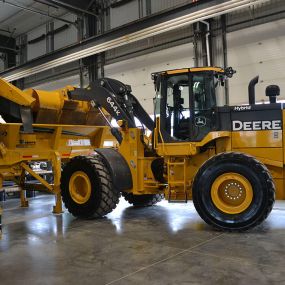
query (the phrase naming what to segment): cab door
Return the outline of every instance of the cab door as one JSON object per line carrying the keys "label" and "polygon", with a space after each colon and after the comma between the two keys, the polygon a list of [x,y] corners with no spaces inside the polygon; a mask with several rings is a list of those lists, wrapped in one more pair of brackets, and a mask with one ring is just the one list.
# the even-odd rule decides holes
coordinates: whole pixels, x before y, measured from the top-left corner
{"label": "cab door", "polygon": [[194,73],[188,72],[176,74],[165,75],[162,81],[160,96],[160,119],[161,133],[165,142],[190,141],[201,141],[215,126],[215,111],[216,103],[215,94],[214,77],[211,72],[200,72]]}
{"label": "cab door", "polygon": [[193,124],[191,136],[192,141],[200,141],[210,132],[216,129],[216,118],[215,113],[216,105],[215,82],[214,76],[212,72],[200,72],[191,74],[191,78],[192,94],[190,94],[192,99],[192,124]]}

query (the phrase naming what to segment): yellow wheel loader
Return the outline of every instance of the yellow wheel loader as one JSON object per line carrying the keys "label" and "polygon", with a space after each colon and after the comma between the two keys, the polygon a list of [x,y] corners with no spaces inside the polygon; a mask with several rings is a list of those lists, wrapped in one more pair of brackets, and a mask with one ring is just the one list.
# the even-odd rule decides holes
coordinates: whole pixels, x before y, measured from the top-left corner
{"label": "yellow wheel loader", "polygon": [[[16,112],[12,114],[12,109],[0,108],[0,113],[7,123],[0,126],[5,136],[0,137],[1,143],[0,173],[2,180],[15,179],[25,189],[24,170],[35,176],[28,166],[30,160],[52,160],[55,174],[54,185],[50,185],[39,179],[45,188],[57,194],[58,205],[60,193],[67,209],[74,215],[80,217],[98,217],[106,215],[116,206],[120,194],[135,206],[150,206],[165,198],[170,202],[186,202],[192,199],[199,215],[207,223],[219,229],[234,231],[248,230],[264,221],[272,209],[275,199],[285,199],[284,182],[283,105],[275,101],[280,92],[278,85],[269,86],[265,90],[271,104],[255,105],[255,88],[258,78],[254,78],[249,85],[249,104],[240,106],[217,106],[217,92],[235,72],[232,68],[202,67],[157,72],[152,74],[156,91],[155,104],[155,120],[151,119],[132,92],[131,87],[113,79],[103,78],[91,83],[87,88],[66,88],[59,91],[61,100],[52,98],[56,92],[46,96],[40,91],[16,91],[30,102],[17,102],[13,96],[3,95],[0,84],[0,100],[13,105]],[[116,148],[102,148],[108,130],[116,139],[118,143]],[[67,107],[77,105],[76,109],[84,113],[80,122],[74,121],[72,112],[63,115]],[[46,117],[38,115],[51,110],[53,105],[56,111],[51,121],[40,123]],[[87,121],[90,112],[97,112],[95,117],[104,120],[106,126],[100,126],[94,121]],[[111,126],[111,117],[117,121],[119,128]],[[13,151],[20,152],[15,160]],[[65,164],[61,173],[60,168],[62,160]],[[140,126],[136,125],[135,118],[141,122]],[[67,126],[64,120],[71,120]],[[152,133],[148,136],[147,129]]]}

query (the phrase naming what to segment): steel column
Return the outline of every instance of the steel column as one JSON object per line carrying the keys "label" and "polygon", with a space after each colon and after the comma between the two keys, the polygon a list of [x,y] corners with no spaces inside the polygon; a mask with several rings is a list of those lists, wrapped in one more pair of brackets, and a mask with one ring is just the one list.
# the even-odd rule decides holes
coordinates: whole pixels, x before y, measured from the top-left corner
{"label": "steel column", "polygon": [[[226,19],[226,15],[222,15],[221,18],[222,33],[223,51],[223,55],[224,67],[228,67],[228,63],[227,48],[227,30]],[[225,104],[228,105],[229,105],[229,85],[228,80],[226,80],[225,85]]]}

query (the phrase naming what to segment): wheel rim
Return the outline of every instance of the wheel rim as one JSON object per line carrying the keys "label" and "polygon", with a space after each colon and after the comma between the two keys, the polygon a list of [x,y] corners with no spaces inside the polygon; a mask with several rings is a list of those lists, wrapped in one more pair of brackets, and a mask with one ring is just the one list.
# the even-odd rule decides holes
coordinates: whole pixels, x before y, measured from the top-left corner
{"label": "wheel rim", "polygon": [[219,210],[225,213],[230,214],[238,214],[244,212],[250,205],[253,199],[253,190],[251,185],[249,181],[243,176],[237,173],[225,173],[216,178],[211,188],[211,197],[214,204]]}
{"label": "wheel rim", "polygon": [[70,179],[69,184],[69,190],[71,197],[75,202],[79,204],[83,204],[87,202],[89,199],[91,195],[91,183],[89,178],[87,174],[81,171],[78,171],[73,173]]}

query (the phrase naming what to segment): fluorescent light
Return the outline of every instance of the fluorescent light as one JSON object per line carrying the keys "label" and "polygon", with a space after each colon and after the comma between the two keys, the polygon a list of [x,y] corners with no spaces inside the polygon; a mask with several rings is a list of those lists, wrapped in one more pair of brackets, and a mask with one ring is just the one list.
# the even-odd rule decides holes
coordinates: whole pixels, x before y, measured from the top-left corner
{"label": "fluorescent light", "polygon": [[225,3],[220,4],[194,12],[190,14],[173,19],[129,34],[104,43],[92,46],[62,57],[24,70],[11,75],[4,76],[3,78],[8,81],[12,81],[32,75],[65,64],[96,54],[147,38],[169,31],[177,29],[196,22],[228,13],[250,6],[257,3],[269,2],[271,0],[232,0]]}

